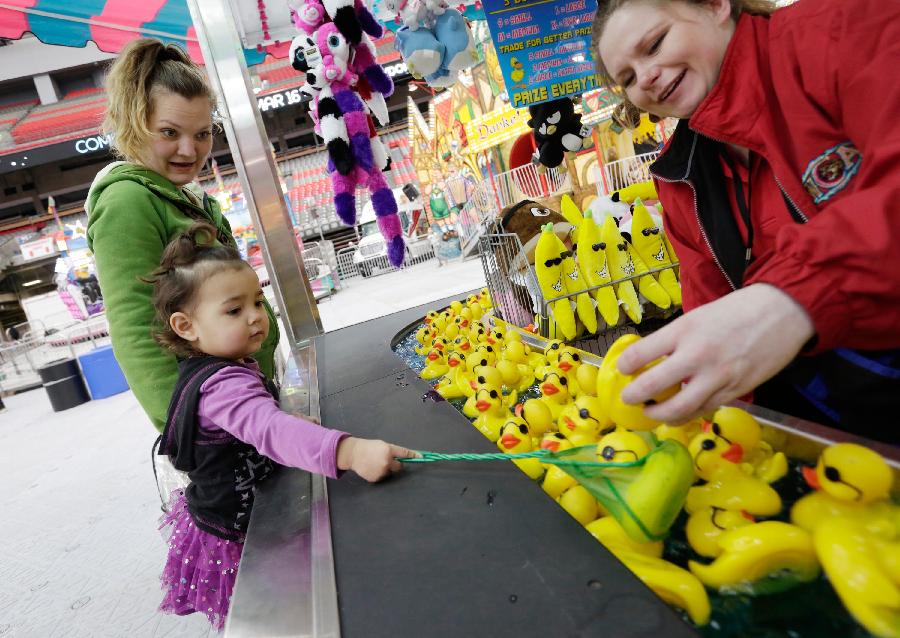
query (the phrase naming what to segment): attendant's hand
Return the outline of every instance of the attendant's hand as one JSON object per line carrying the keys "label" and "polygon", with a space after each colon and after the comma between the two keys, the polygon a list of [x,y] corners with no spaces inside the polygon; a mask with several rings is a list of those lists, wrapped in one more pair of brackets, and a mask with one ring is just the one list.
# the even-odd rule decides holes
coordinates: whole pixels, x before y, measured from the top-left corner
{"label": "attendant's hand", "polygon": [[396,458],[415,458],[419,456],[417,452],[379,440],[372,440],[353,437],[348,437],[340,441],[337,452],[337,465],[339,470],[352,470],[368,482],[376,482],[402,469],[402,465]]}
{"label": "attendant's hand", "polygon": [[640,374],[622,392],[622,402],[640,405],[670,386],[684,382],[682,389],[668,400],[644,408],[648,417],[674,425],[715,410],[720,406],[751,391],[786,367],[814,334],[814,326],[806,311],[787,294],[769,284],[754,284],[691,311],[654,333],[629,346],[618,359],[618,368],[622,373],[631,374],[652,361],[665,357],[659,364]]}

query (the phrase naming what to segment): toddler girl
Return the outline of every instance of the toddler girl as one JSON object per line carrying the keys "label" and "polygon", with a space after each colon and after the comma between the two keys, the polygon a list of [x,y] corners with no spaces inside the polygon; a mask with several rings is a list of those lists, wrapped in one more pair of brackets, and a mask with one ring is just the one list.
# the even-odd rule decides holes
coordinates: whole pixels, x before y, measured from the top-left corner
{"label": "toddler girl", "polygon": [[280,465],[296,467],[337,479],[348,468],[372,483],[402,468],[396,457],[415,457],[415,452],[380,441],[359,439],[280,411],[275,387],[264,377],[251,355],[259,349],[270,328],[257,275],[232,247],[213,243],[217,231],[211,226],[200,222],[176,238],[164,251],[160,267],[147,279],[154,285],[153,302],[161,327],[155,338],[180,358],[179,375],[169,408],[159,453],[168,455],[177,469],[188,472],[190,485],[172,493],[169,511],[162,520],[170,551],[161,579],[166,595],[159,609],[180,615],[201,611],[218,631],[224,627],[257,485]]}

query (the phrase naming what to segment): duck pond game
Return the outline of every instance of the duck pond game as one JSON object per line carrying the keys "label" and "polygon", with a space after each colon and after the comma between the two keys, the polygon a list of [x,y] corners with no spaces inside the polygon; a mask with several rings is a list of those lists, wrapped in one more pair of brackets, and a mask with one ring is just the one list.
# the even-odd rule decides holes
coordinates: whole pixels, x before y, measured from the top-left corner
{"label": "duck pond game", "polygon": [[[615,361],[624,348],[641,337],[628,334],[616,340],[602,359],[555,340],[546,340],[510,326],[492,316],[489,291],[485,289],[433,311],[396,342],[395,353],[429,385],[428,396],[450,402],[471,424],[498,447],[498,452],[485,454],[462,450],[452,454],[425,453],[414,462],[451,462],[463,473],[470,462],[512,462],[579,523],[702,635],[719,638],[791,636],[795,638],[900,636],[900,509],[892,492],[894,471],[879,454],[859,444],[837,442],[803,462],[785,454],[788,433],[758,420],[744,409],[727,406],[677,428],[649,420],[641,407],[623,404],[618,395],[631,378],[618,372]],[[678,391],[671,387],[658,401]]]}

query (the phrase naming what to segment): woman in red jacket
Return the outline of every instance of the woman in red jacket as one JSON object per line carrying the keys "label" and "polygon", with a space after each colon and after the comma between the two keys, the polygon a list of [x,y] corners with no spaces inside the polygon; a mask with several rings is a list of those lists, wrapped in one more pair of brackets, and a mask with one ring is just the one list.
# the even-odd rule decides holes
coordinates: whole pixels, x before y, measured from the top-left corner
{"label": "woman in red jacket", "polygon": [[899,439],[894,421],[900,410],[900,254],[894,243],[900,235],[900,122],[900,3],[896,0],[803,0],[773,13],[770,3],[759,0],[600,0],[593,31],[602,74],[637,108],[664,117],[679,118],[680,124],[652,169],[663,205],[666,230],[681,261],[685,315],[628,349],[618,361],[622,372],[632,372],[660,356],[666,360],[638,377],[623,393],[623,400],[641,404],[672,383],[685,382],[682,391],[669,400],[646,409],[649,415],[668,422],[682,421],[755,390],[757,404],[894,443]]}

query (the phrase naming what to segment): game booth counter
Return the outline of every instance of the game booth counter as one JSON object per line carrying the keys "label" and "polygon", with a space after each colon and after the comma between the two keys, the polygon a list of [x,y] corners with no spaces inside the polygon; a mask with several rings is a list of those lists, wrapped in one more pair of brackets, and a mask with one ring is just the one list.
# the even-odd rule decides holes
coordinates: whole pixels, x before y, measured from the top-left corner
{"label": "game booth counter", "polygon": [[[521,366],[535,366],[561,348],[552,329],[580,348],[565,355],[600,370],[614,336],[600,312],[611,307],[594,297],[593,320],[578,292],[553,295],[563,266],[572,266],[553,229],[538,228],[533,267],[518,236],[503,248],[481,250],[489,291],[473,291],[464,301],[471,315],[465,319],[461,299],[445,299],[324,335],[310,279],[293,230],[252,88],[247,81],[245,53],[280,37],[274,16],[290,13],[274,0],[263,2],[268,19],[238,14],[228,0],[189,0],[198,45],[223,112],[223,122],[291,353],[282,376],[281,403],[285,409],[314,417],[351,434],[388,440],[419,450],[450,455],[445,462],[412,464],[386,482],[371,486],[352,474],[334,482],[299,470],[282,470],[258,488],[225,634],[229,636],[486,636],[628,636],[763,635],[753,622],[764,616],[777,623],[799,603],[779,595],[740,601],[753,612],[743,619],[719,614],[737,599],[724,597],[706,625],[703,609],[685,609],[678,580],[649,576],[599,543],[570,511],[548,496],[544,485],[501,457],[498,447],[451,399],[418,375],[428,367],[440,380],[453,368],[436,344],[444,333],[463,322],[490,360],[490,339],[504,338],[523,345],[503,347],[508,358],[518,351],[526,360],[507,367],[509,385],[520,380],[522,398],[541,401],[526,416],[552,410],[544,399],[565,393],[525,385]],[[748,406],[771,440],[796,462],[813,463],[828,443],[852,440],[851,436]],[[590,294],[626,283],[639,286],[627,303],[633,313],[662,300],[662,271],[677,272],[677,262],[593,285]],[[473,401],[477,412],[496,410],[496,402],[512,400],[509,388],[487,392]],[[801,603],[816,614],[841,606],[833,592]],[[527,296],[521,323],[501,301],[514,290]],[[896,450],[862,441],[885,458],[893,476],[899,468]],[[477,187],[463,205],[482,196],[497,200],[502,188]],[[792,635],[843,635],[812,626],[791,628]],[[452,384],[460,393],[481,381],[463,375]],[[443,59],[434,74],[453,75],[452,61]],[[505,290],[502,282],[516,282],[512,272],[521,273],[521,289]],[[622,333],[639,332],[632,316],[620,326]],[[558,213],[572,223],[571,207],[561,199]],[[538,220],[546,207],[527,205],[527,215]],[[674,442],[665,446],[683,459],[686,447]],[[460,462],[457,453],[473,454],[485,462]],[[645,487],[644,498],[657,504],[661,495]],[[652,536],[666,531],[641,519]],[[650,585],[668,582],[668,598]],[[591,11],[582,3],[566,3],[584,15]],[[661,239],[644,221],[648,239]],[[481,423],[491,432],[497,421],[486,418]],[[703,599],[693,586],[690,600]],[[548,456],[516,458],[548,461]],[[488,232],[476,240],[494,241]],[[584,323],[596,322],[595,335]],[[475,168],[486,177],[476,155]],[[582,419],[579,408],[569,419]]]}

